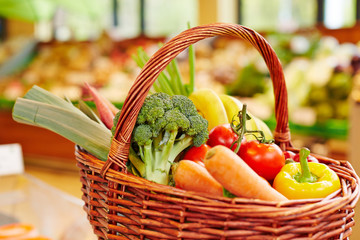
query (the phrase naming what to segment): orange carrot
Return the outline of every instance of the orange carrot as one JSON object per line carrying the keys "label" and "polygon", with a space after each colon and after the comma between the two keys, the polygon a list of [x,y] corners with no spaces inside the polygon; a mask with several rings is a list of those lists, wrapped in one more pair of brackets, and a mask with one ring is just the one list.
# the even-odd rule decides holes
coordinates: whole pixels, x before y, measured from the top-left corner
{"label": "orange carrot", "polygon": [[223,187],[236,196],[250,198],[273,201],[283,201],[288,199],[272,188],[266,180],[262,178],[253,170],[235,153],[230,149],[224,146],[219,145],[214,147],[207,152],[204,162],[207,170]]}
{"label": "orange carrot", "polygon": [[99,113],[101,121],[104,123],[107,128],[111,129],[113,125],[113,120],[116,114],[119,110],[112,103],[102,96],[100,95],[96,89],[85,82],[85,86],[89,92],[95,103],[97,109]]}
{"label": "orange carrot", "polygon": [[217,196],[223,196],[223,189],[221,185],[210,175],[204,167],[190,160],[181,160],[176,167],[173,175],[176,186],[182,189],[192,191],[207,193]]}

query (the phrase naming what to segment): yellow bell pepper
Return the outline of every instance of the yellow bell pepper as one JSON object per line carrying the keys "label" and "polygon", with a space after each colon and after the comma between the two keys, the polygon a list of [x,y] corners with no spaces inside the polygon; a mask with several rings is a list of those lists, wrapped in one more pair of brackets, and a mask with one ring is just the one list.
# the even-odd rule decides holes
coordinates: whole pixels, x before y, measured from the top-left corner
{"label": "yellow bell pepper", "polygon": [[323,198],[337,190],[341,187],[338,175],[326,165],[321,163],[307,162],[307,157],[310,152],[308,149],[304,148],[300,150],[300,163],[289,163],[284,166],[274,179],[273,187],[289,199],[300,199]]}

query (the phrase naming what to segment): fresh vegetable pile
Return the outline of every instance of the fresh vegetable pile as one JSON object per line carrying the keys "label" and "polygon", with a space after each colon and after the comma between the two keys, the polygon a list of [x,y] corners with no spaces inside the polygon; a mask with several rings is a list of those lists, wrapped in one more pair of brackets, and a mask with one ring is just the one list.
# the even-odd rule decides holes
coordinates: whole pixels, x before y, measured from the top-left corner
{"label": "fresh vegetable pile", "polygon": [[[227,95],[219,95],[209,89],[194,90],[194,77],[190,75],[190,83],[184,84],[177,70],[175,59],[171,66],[158,80],[144,102],[137,117],[137,121],[132,133],[131,144],[127,164],[128,172],[154,182],[218,196],[251,198],[272,201],[283,201],[288,199],[309,198],[322,198],[340,188],[339,178],[328,166],[310,159],[305,149],[301,150],[299,156],[291,152],[283,152],[272,140],[272,133],[265,123],[247,111],[247,106],[235,98]],[[75,106],[72,102],[60,98],[40,88],[35,86],[22,98],[17,99],[13,111],[13,117],[16,121],[46,128],[55,132],[72,141],[99,159],[105,161],[108,155],[112,136],[121,112],[98,93],[96,89],[86,84],[87,89],[95,103],[98,115],[82,100]],[[194,61],[189,68],[194,69]],[[190,58],[194,57],[190,50]],[[138,63],[143,64],[138,58]]]}
{"label": "fresh vegetable pile", "polygon": [[[318,162],[316,158],[310,155],[308,149],[304,148],[297,154],[290,151],[284,152],[275,144],[267,139],[261,130],[247,130],[246,123],[250,118],[246,113],[246,104],[238,114],[239,120],[238,124],[234,125],[234,120],[229,124],[219,125],[210,130],[209,139],[202,147],[194,147],[189,150],[174,170],[174,177],[176,186],[183,189],[202,192],[219,196],[236,197],[234,196],[274,201],[282,201],[288,199],[323,198],[341,188],[338,175],[326,165]],[[257,139],[246,139],[249,135]],[[273,182],[273,187],[269,184]]]}

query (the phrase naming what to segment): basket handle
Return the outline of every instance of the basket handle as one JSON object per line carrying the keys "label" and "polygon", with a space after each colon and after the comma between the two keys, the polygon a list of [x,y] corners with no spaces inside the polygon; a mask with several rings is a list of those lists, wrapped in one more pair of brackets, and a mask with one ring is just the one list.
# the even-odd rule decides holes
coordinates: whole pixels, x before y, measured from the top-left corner
{"label": "basket handle", "polygon": [[126,172],[126,163],[128,158],[130,143],[132,132],[136,122],[137,116],[146,97],[151,87],[159,75],[172,60],[180,53],[191,45],[203,39],[218,36],[224,36],[235,37],[246,40],[254,46],[262,56],[269,70],[274,89],[276,126],[274,134],[275,141],[284,151],[286,147],[291,146],[290,139],[290,133],[288,125],[287,91],[283,72],[281,64],[276,54],[270,45],[263,37],[253,30],[243,26],[235,24],[220,23],[204,25],[188,29],[173,38],[161,47],[149,60],[143,68],[132,86],[124,102],[116,129],[114,137],[112,141],[108,158],[101,171],[103,177],[113,162],[120,167],[122,172]]}

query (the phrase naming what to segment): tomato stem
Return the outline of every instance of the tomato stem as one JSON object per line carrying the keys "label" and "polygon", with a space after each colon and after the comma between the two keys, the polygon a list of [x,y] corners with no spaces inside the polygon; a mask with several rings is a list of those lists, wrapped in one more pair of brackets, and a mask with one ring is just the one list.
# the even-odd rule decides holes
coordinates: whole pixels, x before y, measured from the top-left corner
{"label": "tomato stem", "polygon": [[239,151],[243,137],[246,135],[252,135],[261,143],[271,143],[275,140],[267,140],[263,131],[259,130],[247,130],[246,127],[246,121],[251,119],[251,118],[247,113],[247,104],[243,104],[242,110],[238,113],[237,117],[239,118],[239,122],[235,125],[236,121],[235,119],[232,120],[231,125],[232,130],[239,136],[237,140],[232,143],[231,148],[231,150],[236,143],[237,145],[234,151],[236,153]]}
{"label": "tomato stem", "polygon": [[239,120],[239,124],[236,126],[233,125],[234,120],[231,124],[231,126],[234,132],[238,134],[238,139],[232,144],[231,149],[236,142],[238,144],[234,150],[235,153],[238,153],[239,150],[241,145],[241,142],[246,132],[246,122],[247,118],[250,118],[251,120],[250,116],[247,115],[247,105],[245,104],[244,103],[242,109],[238,114]]}

